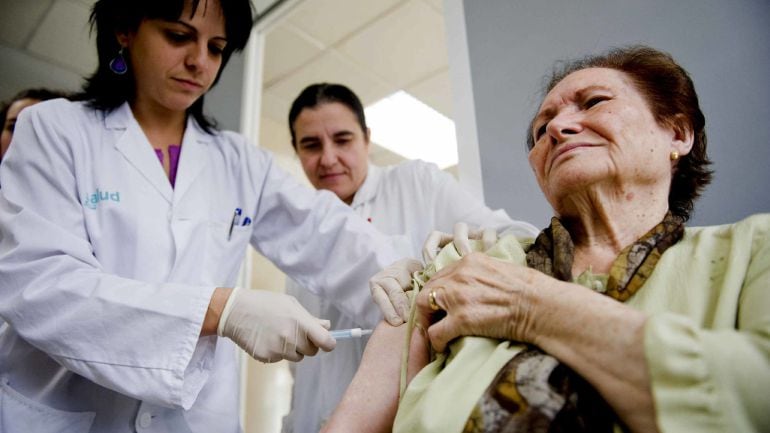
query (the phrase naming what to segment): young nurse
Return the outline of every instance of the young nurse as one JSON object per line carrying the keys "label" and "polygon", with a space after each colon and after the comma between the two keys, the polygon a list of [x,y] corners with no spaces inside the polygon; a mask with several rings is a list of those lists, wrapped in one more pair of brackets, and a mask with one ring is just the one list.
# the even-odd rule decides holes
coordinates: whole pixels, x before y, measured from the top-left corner
{"label": "young nurse", "polygon": [[[393,166],[379,167],[369,163],[370,132],[366,124],[364,109],[358,96],[343,84],[320,83],[309,86],[295,99],[289,114],[289,125],[293,146],[307,177],[315,188],[333,192],[381,233],[388,235],[404,257],[419,258],[424,241],[434,230],[450,233],[457,222],[511,233],[523,237],[532,237],[538,232],[531,224],[511,220],[504,210],[493,210],[464,190],[454,178],[434,165],[421,161],[408,161]],[[360,363],[366,341],[357,339],[341,342],[333,352],[309,359],[293,366],[294,378],[292,409],[284,421],[284,432],[317,432],[339,402]],[[343,311],[334,303],[320,297],[293,281],[288,281],[287,292],[297,297],[301,304],[314,314],[331,320],[334,328],[373,328],[379,319],[377,306],[372,302],[369,306],[371,313],[364,321]],[[385,317],[395,325],[401,318]]]}
{"label": "young nurse", "polygon": [[203,99],[233,52],[244,48],[253,22],[250,0],[98,0],[90,17],[96,33],[99,68],[87,81],[77,103],[59,99],[28,107],[19,117],[13,141],[19,145],[3,162],[0,172],[0,315],[7,323],[0,332],[0,425],[3,432],[239,432],[238,373],[235,344],[261,361],[296,360],[336,347],[325,322],[309,314],[292,296],[232,287],[249,243],[297,281],[354,318],[370,314],[371,294],[365,289],[369,277],[399,257],[385,238],[331,194],[304,187],[274,165],[273,158],[234,133],[219,131],[204,114]]}

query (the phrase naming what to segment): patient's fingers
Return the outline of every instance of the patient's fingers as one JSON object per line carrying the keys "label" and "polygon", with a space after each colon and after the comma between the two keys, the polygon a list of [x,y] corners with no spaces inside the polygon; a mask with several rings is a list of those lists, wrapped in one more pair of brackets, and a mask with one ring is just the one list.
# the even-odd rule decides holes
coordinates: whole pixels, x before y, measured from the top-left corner
{"label": "patient's fingers", "polygon": [[[450,328],[451,316],[448,315],[443,318],[429,327],[427,330],[428,335],[431,345],[435,351],[442,352],[445,350],[448,343],[450,341],[448,329]],[[455,337],[451,337],[452,340]]]}
{"label": "patient's fingers", "polygon": [[427,286],[419,293],[416,301],[417,313],[417,321],[424,330],[427,330],[429,338],[434,349],[443,351],[447,342],[447,338],[446,326],[448,318],[447,310],[451,310],[451,296],[448,290],[438,284],[431,286]]}
{"label": "patient's fingers", "polygon": [[421,301],[418,297],[418,302],[423,301],[419,311],[423,313],[422,320],[423,318],[422,327],[427,330],[427,335],[432,347],[437,351],[441,352],[445,350],[447,343],[456,336],[451,331],[453,328],[452,324],[455,320],[450,311],[452,311],[452,296],[450,291],[443,287],[438,286],[433,288],[428,288],[420,293],[424,297]]}

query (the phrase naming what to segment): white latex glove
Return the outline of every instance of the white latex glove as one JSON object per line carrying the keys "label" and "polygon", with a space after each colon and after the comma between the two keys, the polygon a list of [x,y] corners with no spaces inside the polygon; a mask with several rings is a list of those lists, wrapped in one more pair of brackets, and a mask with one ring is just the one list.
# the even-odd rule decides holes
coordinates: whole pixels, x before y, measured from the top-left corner
{"label": "white latex glove", "polygon": [[413,273],[422,269],[422,264],[417,260],[406,258],[398,261],[390,265],[373,276],[369,282],[374,301],[378,305],[384,316],[387,322],[394,326],[407,322],[409,313],[409,301],[404,290],[411,288],[411,282]]}
{"label": "white latex glove", "polygon": [[229,297],[220,319],[217,330],[219,336],[228,337],[255,359],[264,362],[274,362],[284,359],[292,361],[300,361],[306,355],[315,355],[320,348],[327,352],[334,349],[336,342],[328,332],[329,322],[315,317],[302,307],[294,297],[281,293],[259,290],[250,290],[235,287]]}
{"label": "white latex glove", "polygon": [[424,264],[430,264],[436,257],[439,251],[452,241],[460,256],[463,256],[471,252],[470,240],[482,240],[484,251],[492,247],[498,240],[497,232],[493,229],[485,228],[473,230],[469,230],[468,225],[462,222],[459,222],[454,225],[454,233],[450,234],[437,231],[431,232],[424,243],[422,253]]}

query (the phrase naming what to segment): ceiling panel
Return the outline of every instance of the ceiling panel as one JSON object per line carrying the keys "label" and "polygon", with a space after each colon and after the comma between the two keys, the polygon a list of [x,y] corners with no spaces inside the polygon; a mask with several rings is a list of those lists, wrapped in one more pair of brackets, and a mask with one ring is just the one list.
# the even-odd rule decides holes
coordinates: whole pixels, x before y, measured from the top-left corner
{"label": "ceiling panel", "polygon": [[443,16],[430,6],[422,1],[415,0],[405,4],[352,37],[340,45],[339,49],[357,63],[367,66],[372,70],[389,79],[398,86],[404,87],[422,80],[448,65],[445,40]]}
{"label": "ceiling panel", "polygon": [[90,12],[88,7],[83,2],[74,0],[58,0],[51,8],[27,47],[32,52],[51,60],[56,63],[70,67],[75,71],[84,75],[92,73],[97,66],[95,44],[89,37],[88,17]]}
{"label": "ceiling panel", "polygon": [[444,12],[443,11],[443,6],[444,0],[424,0],[438,11]]}
{"label": "ceiling panel", "polygon": [[323,48],[305,37],[301,33],[296,31],[289,25],[280,25],[275,28],[266,36],[265,45],[264,70],[264,82],[267,87],[285,75],[293,71],[321,53]]}
{"label": "ceiling panel", "polygon": [[344,84],[352,89],[361,99],[365,105],[377,100],[397,90],[398,89],[373,76],[360,66],[351,62],[343,56],[333,51],[328,51],[327,54],[311,62],[300,70],[266,89],[290,104],[303,89],[311,84],[319,82],[332,82]]}
{"label": "ceiling panel", "polygon": [[304,0],[295,10],[290,13],[288,20],[329,47],[349,34],[365,25],[404,0]]}
{"label": "ceiling panel", "polygon": [[53,0],[41,0],[37,1],[21,0],[2,0],[2,8],[0,11],[0,40],[4,44],[16,48],[22,48],[38,27],[46,12],[51,6]]}
{"label": "ceiling panel", "polygon": [[281,0],[252,0],[251,2],[255,9],[256,15],[263,14],[272,6]]}
{"label": "ceiling panel", "polygon": [[452,105],[451,84],[448,69],[444,70],[416,84],[405,89],[410,94],[441,113],[451,119],[452,117]]}
{"label": "ceiling panel", "polygon": [[85,5],[90,9],[96,2],[98,0],[77,0],[81,3]]}

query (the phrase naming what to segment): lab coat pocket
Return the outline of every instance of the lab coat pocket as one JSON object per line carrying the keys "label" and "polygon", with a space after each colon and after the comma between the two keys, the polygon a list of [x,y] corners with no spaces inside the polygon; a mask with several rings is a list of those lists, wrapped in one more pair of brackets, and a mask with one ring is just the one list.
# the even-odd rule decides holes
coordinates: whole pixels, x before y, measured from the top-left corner
{"label": "lab coat pocket", "polygon": [[7,433],[27,433],[31,432],[40,433],[82,433],[90,430],[95,417],[95,412],[73,412],[63,411],[48,407],[32,400],[12,389],[6,378],[0,378],[0,432]]}
{"label": "lab coat pocket", "polygon": [[208,268],[210,273],[205,281],[217,285],[230,285],[235,284],[238,270],[245,254],[253,226],[235,226],[229,231],[229,224],[211,221],[208,225],[208,241],[205,248],[206,262],[210,264]]}
{"label": "lab coat pocket", "polygon": [[229,256],[235,251],[239,251],[246,247],[253,229],[251,225],[246,226],[238,225],[231,228],[227,225],[217,222],[213,222],[209,224],[210,226],[210,235],[214,241],[213,245],[221,254]]}

